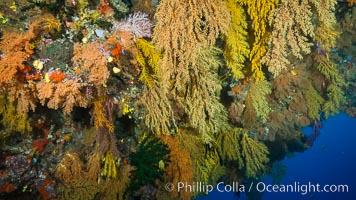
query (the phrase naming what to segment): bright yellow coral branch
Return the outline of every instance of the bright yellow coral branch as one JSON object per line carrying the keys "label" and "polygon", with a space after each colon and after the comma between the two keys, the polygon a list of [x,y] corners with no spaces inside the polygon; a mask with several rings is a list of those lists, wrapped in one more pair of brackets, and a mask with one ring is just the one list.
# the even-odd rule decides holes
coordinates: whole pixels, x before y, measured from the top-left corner
{"label": "bright yellow coral branch", "polygon": [[154,45],[145,40],[146,39],[137,38],[136,40],[136,44],[138,51],[136,57],[137,61],[141,68],[141,74],[139,78],[140,82],[141,81],[150,87],[152,87],[153,82],[157,73],[159,69],[159,67],[158,63],[162,56],[157,50],[156,52]]}
{"label": "bright yellow coral branch", "polygon": [[104,161],[103,176],[107,177],[108,178],[116,178],[117,176],[117,171],[115,159],[114,159],[112,154],[109,150],[105,155],[104,159],[102,160]]}
{"label": "bright yellow coral branch", "polygon": [[226,4],[231,16],[231,24],[227,32],[223,37],[226,43],[224,52],[224,56],[226,61],[227,66],[232,70],[233,75],[236,80],[244,78],[244,74],[243,74],[242,70],[244,66],[244,63],[250,52],[249,47],[246,36],[247,36],[247,25],[245,13],[243,9],[239,3],[235,0],[226,0]]}
{"label": "bright yellow coral branch", "polygon": [[254,31],[254,35],[255,37],[253,46],[250,54],[251,66],[251,71],[253,72],[253,76],[256,81],[264,80],[265,78],[264,73],[263,75],[262,68],[261,59],[266,53],[268,48],[267,44],[268,42],[268,38],[269,34],[266,29],[267,25],[268,18],[271,12],[275,7],[278,4],[279,0],[239,0],[240,3],[247,5],[249,14],[252,21],[252,27]]}

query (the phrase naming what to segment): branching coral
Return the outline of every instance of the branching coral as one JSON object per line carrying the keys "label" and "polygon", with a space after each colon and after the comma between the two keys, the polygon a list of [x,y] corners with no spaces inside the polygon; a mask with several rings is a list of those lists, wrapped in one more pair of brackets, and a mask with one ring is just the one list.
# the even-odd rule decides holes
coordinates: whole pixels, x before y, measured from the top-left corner
{"label": "branching coral", "polygon": [[114,159],[112,154],[111,151],[107,151],[109,152],[106,152],[105,157],[103,159],[104,163],[102,175],[110,179],[111,178],[117,178],[117,173],[116,160]]}
{"label": "branching coral", "polygon": [[[60,161],[54,171],[50,170],[45,179],[35,184],[29,183],[29,187],[39,187],[40,193],[45,195],[49,180],[55,176],[57,186],[53,185],[59,199],[122,199],[136,197],[151,199],[190,199],[200,193],[174,190],[166,192],[163,183],[171,182],[175,187],[180,182],[191,184],[198,181],[215,185],[225,172],[229,181],[257,178],[275,161],[269,159],[265,140],[274,140],[279,147],[286,145],[279,140],[301,139],[295,130],[310,123],[312,119],[318,121],[322,112],[327,117],[339,111],[345,101],[343,88],[347,86],[340,72],[348,73],[349,81],[353,80],[352,58],[348,57],[340,71],[331,61],[329,51],[334,47],[338,32],[334,15],[336,0],[191,0],[131,1],[133,10],[141,5],[148,6],[155,19],[153,27],[148,15],[140,12],[130,14],[123,18],[127,10],[121,0],[106,1],[66,0],[59,8],[60,21],[51,15],[33,16],[29,15],[16,21],[8,14],[24,17],[19,11],[10,11],[4,14],[7,23],[0,45],[0,139],[10,136],[9,140],[0,140],[5,145],[3,155],[12,154],[15,147],[8,148],[6,141],[17,141],[22,135],[13,133],[33,133],[22,141],[34,150],[29,155],[32,164],[42,167],[47,160],[53,168],[55,161]],[[58,5],[52,0],[49,6],[43,2],[32,11],[42,11],[43,7]],[[342,47],[345,51],[331,50],[341,56],[347,51]],[[230,104],[230,121],[225,109]],[[350,35],[353,27],[344,25]],[[351,16],[344,18],[352,25]],[[148,132],[143,137],[139,139],[141,132]],[[40,158],[41,162],[35,163],[35,158]],[[230,175],[226,169],[233,169]],[[52,160],[55,156],[63,157]],[[341,12],[338,17],[344,17]]]}
{"label": "branching coral", "polygon": [[[167,77],[174,76],[176,81],[174,85],[179,90],[183,89],[189,84],[189,68],[190,64],[195,62],[196,58],[196,49],[197,45],[213,45],[220,32],[225,33],[227,30],[230,23],[229,18],[229,13],[224,3],[216,0],[209,2],[198,0],[191,0],[183,1],[175,0],[173,1],[164,1],[160,2],[158,9],[155,15],[157,22],[154,29],[153,40],[158,49],[163,51],[164,62],[162,64],[162,69]],[[164,80],[170,79],[169,77]]]}
{"label": "branching coral", "polygon": [[75,152],[67,152],[64,156],[61,161],[57,166],[55,172],[56,177],[60,179],[66,183],[69,183],[81,177],[83,177],[83,172],[82,170],[84,165],[83,164],[79,157],[79,155]]}
{"label": "branching coral", "polygon": [[264,64],[268,65],[268,69],[275,77],[279,75],[282,70],[286,70],[288,64],[290,64],[288,57],[292,55],[299,59],[303,59],[303,54],[308,54],[311,52],[310,48],[312,44],[307,37],[314,37],[314,28],[312,22],[312,12],[308,0],[296,1],[286,0],[282,1],[282,5],[272,11],[272,14],[269,19],[270,26],[273,27],[271,38],[269,42],[270,46],[267,53],[262,60]]}
{"label": "branching coral", "polygon": [[183,1],[177,0],[163,0],[158,6],[155,17],[158,20],[154,28],[153,39],[158,48],[165,51],[177,59],[179,57],[182,62],[193,54],[195,53],[190,51],[193,50],[195,45],[201,42],[206,45],[213,45],[220,32],[226,32],[230,23],[229,18],[229,12],[222,1],[213,0],[208,2],[203,0],[187,0]]}
{"label": "branching coral", "polygon": [[109,120],[108,116],[105,111],[104,105],[105,99],[105,97],[99,97],[98,99],[94,101],[94,108],[93,112],[94,120],[94,124],[97,129],[104,127],[108,129],[109,133],[113,133],[114,131],[114,127],[113,122]]}
{"label": "branching coral", "polygon": [[[28,57],[26,53],[21,51],[12,51],[4,54],[0,60],[0,86],[3,87],[12,83],[17,80],[17,70],[25,68],[24,62],[28,60]],[[0,42],[0,49],[2,49],[2,45]],[[6,38],[2,40],[9,39],[7,38]]]}
{"label": "branching coral", "polygon": [[[9,32],[4,35],[0,44],[0,49],[5,53],[0,60],[0,85],[3,89],[0,93],[8,92],[8,98],[11,103],[16,103],[16,111],[23,114],[27,114],[29,110],[35,110],[36,104],[36,91],[35,83],[32,81],[33,77],[28,74],[33,68],[24,64],[30,60],[30,55],[34,53],[34,42],[40,37],[42,33],[51,33],[52,31],[45,24],[59,24],[58,20],[51,15],[46,15],[31,23],[29,30],[22,34]],[[38,77],[41,78],[41,74],[37,73]],[[59,27],[55,27],[55,29],[59,29]]]}
{"label": "branching coral", "polygon": [[253,72],[253,76],[256,81],[263,80],[265,77],[262,71],[262,65],[261,60],[268,50],[268,46],[267,46],[269,34],[267,30],[268,18],[271,12],[275,7],[278,4],[279,0],[239,0],[239,2],[248,7],[248,13],[252,21],[252,26],[254,33],[255,38],[252,47],[250,54],[251,66],[251,71]]}
{"label": "branching coral", "polygon": [[257,117],[264,123],[267,121],[267,118],[271,110],[271,109],[268,104],[267,100],[266,95],[271,93],[270,85],[268,84],[270,83],[265,80],[264,80],[251,84],[248,95],[247,96],[246,101],[251,102],[251,104]]}
{"label": "branching coral", "polygon": [[236,128],[232,130],[228,129],[222,132],[217,135],[217,143],[219,148],[219,152],[223,159],[227,161],[237,161],[239,169],[245,172],[246,176],[249,178],[255,178],[265,170],[265,166],[269,160],[267,156],[269,152],[266,146],[262,143],[256,141],[248,136],[247,130]]}
{"label": "branching coral", "polygon": [[126,165],[120,168],[118,175],[118,179],[113,179],[103,182],[100,188],[100,192],[101,198],[106,199],[113,199],[124,200],[124,193],[128,186],[130,182],[130,177],[129,179],[130,174],[133,169],[133,167],[129,165]]}
{"label": "branching coral", "polygon": [[[0,44],[0,49],[1,49],[5,52],[19,51],[23,51],[29,54],[33,54],[33,51],[28,51],[34,49],[29,46],[33,46],[31,44],[37,40],[42,33],[46,33],[48,34],[53,32],[53,30],[57,30],[57,32],[60,28],[60,24],[58,20],[48,13],[47,15],[42,16],[36,20],[31,23],[29,29],[24,34],[10,32],[4,35]],[[53,24],[50,27],[49,24]]]}
{"label": "branching coral", "polygon": [[[178,139],[172,136],[159,136],[165,144],[167,144],[170,151],[169,156],[171,162],[170,162],[166,168],[166,174],[163,181],[169,182],[175,185],[182,181],[189,183],[193,183],[194,179],[194,175],[193,162],[187,150],[183,148]],[[170,198],[174,199],[178,198],[183,199],[190,199],[193,195],[191,192],[183,190],[179,191],[174,189],[170,194]]]}
{"label": "branching coral", "polygon": [[224,51],[224,55],[226,62],[227,66],[232,70],[232,73],[235,79],[241,79],[245,77],[242,71],[246,59],[249,55],[250,51],[249,50],[249,45],[247,41],[247,33],[246,29],[247,29],[246,17],[243,9],[241,5],[235,0],[226,0],[226,4],[231,16],[231,24],[225,35],[223,36],[226,44]]}
{"label": "branching coral", "polygon": [[7,133],[8,134],[3,134],[8,136],[10,134],[14,132],[27,133],[31,131],[32,129],[28,120],[28,116],[27,113],[18,113],[16,110],[16,106],[15,108],[14,103],[12,103],[7,100],[5,95],[0,95],[0,117],[1,115],[0,121],[3,126],[3,131]]}
{"label": "branching coral", "polygon": [[[271,47],[263,59],[263,62],[268,65],[268,69],[275,77],[279,75],[281,71],[286,69],[288,64],[290,64],[290,56],[292,55],[297,58],[302,59],[303,55],[311,53],[310,48],[312,45],[310,39],[315,40],[321,48],[327,52],[334,46],[338,35],[337,31],[335,29],[336,21],[333,12],[335,8],[336,0],[331,0],[323,1],[322,5],[319,1],[309,0],[295,1],[283,0],[281,6],[273,10],[270,19],[270,24],[273,28],[272,35],[270,42]],[[313,16],[312,9],[316,8],[317,16]],[[317,23],[313,25],[312,21],[313,17],[316,17]]]}
{"label": "branching coral", "polygon": [[307,91],[306,89],[305,95],[306,103],[307,103],[308,113],[309,118],[313,119],[317,119],[320,120],[320,116],[321,108],[324,102],[324,100],[318,93],[312,85],[311,84]]}
{"label": "branching coral", "polygon": [[143,39],[138,38],[137,40],[136,38],[136,44],[138,51],[136,57],[136,59],[141,68],[141,76],[140,74],[139,80],[146,84],[148,87],[152,87],[153,82],[156,77],[155,76],[157,73],[159,69],[159,62],[161,58],[161,54],[155,50],[155,49],[154,45]]}
{"label": "branching coral", "polygon": [[[226,161],[235,160],[242,160],[241,153],[239,147],[239,141],[240,133],[237,131],[231,130],[231,128],[227,128],[216,133],[216,144],[221,158]],[[240,165],[239,168],[242,168],[242,164],[243,163],[239,162]]]}
{"label": "branching coral", "polygon": [[[60,180],[63,184],[60,189],[60,199],[93,199],[97,195],[102,195],[106,196],[115,195],[119,195],[121,199],[128,182],[128,174],[131,169],[131,166],[126,166],[121,170],[115,176],[116,177],[122,178],[123,183],[122,183],[116,179],[110,179],[105,181],[101,179],[100,174],[100,158],[99,153],[95,151],[89,158],[86,164],[83,163],[76,152],[70,151],[63,156],[62,160],[58,163],[56,168],[55,173],[56,178]],[[108,189],[108,184],[113,184],[112,180],[115,180],[115,182],[119,188],[112,189],[112,188]],[[105,174],[106,177],[110,178],[114,178],[114,175],[115,174]],[[104,166],[104,170],[109,170],[108,166]],[[111,155],[106,156],[107,161]],[[109,172],[107,173],[112,173],[113,167]],[[113,162],[114,166],[116,166],[116,162]],[[116,173],[117,168],[114,167]]]}
{"label": "branching coral", "polygon": [[294,120],[295,114],[286,108],[283,107],[278,110],[270,114],[269,124],[268,125],[269,129],[268,140],[273,141],[276,137],[277,136],[285,138],[291,135],[291,134],[295,134],[295,123],[294,125],[295,119]]}
{"label": "branching coral", "polygon": [[136,12],[138,13],[130,14],[129,17],[119,22],[114,23],[113,28],[116,31],[128,31],[133,33],[135,37],[141,38],[144,37],[150,37],[152,33],[151,30],[152,25],[149,19],[147,14],[140,12]]}
{"label": "branching coral", "polygon": [[337,24],[335,14],[334,16],[335,7],[338,1],[334,0],[326,0],[322,1],[316,0],[309,0],[309,1],[315,8],[317,15],[317,22],[315,32],[315,39],[321,46],[321,48],[328,52],[332,49],[331,48],[335,47],[336,41],[339,34],[335,29]]}
{"label": "branching coral", "polygon": [[131,172],[131,181],[127,191],[130,196],[133,196],[135,192],[139,190],[139,188],[145,185],[150,185],[154,186],[156,185],[155,181],[163,176],[164,172],[159,166],[159,162],[162,161],[167,164],[168,164],[170,160],[168,156],[169,152],[168,146],[165,144],[158,138],[151,137],[147,136],[141,142],[138,146],[138,148],[136,152],[130,155],[130,164],[136,168]]}
{"label": "branching coral", "polygon": [[38,93],[38,97],[42,105],[46,104],[49,108],[56,109],[63,109],[63,112],[68,114],[72,111],[74,106],[87,107],[89,103],[90,98],[86,96],[86,95],[82,90],[88,83],[80,83],[79,80],[68,80],[63,83],[47,83],[44,81],[37,83],[36,86]]}
{"label": "branching coral", "polygon": [[204,154],[204,156],[199,159],[196,160],[195,165],[195,180],[199,182],[210,183],[214,184],[217,183],[218,179],[222,176],[224,172],[224,168],[220,165],[220,158],[216,149],[211,149]]}
{"label": "branching coral", "polygon": [[336,45],[341,52],[350,52],[351,55],[356,55],[356,48],[352,45],[356,43],[356,38],[351,36],[356,35],[356,26],[354,25],[356,20],[356,7],[354,6],[346,13],[345,14],[344,19],[339,23],[337,25],[337,30],[341,31],[340,36],[337,41]]}
{"label": "branching coral", "polygon": [[[217,57],[218,50],[209,45],[213,45],[220,32],[225,33],[230,23],[229,12],[224,2],[214,0],[209,2],[197,0],[180,1],[176,0],[172,1],[161,1],[155,15],[157,22],[154,29],[153,40],[158,49],[163,51],[163,56],[160,71],[164,72],[159,79],[162,83],[163,87],[173,86],[173,97],[188,114],[190,126],[197,128],[203,135],[204,140],[208,143],[212,140],[209,134],[217,129],[224,116],[223,106],[218,101],[218,95],[220,88],[218,84],[216,75],[217,69],[220,64]],[[170,81],[173,77],[174,81]]]}
{"label": "branching coral", "polygon": [[34,82],[30,81],[30,82],[26,84],[18,83],[20,84],[15,84],[10,86],[7,91],[8,93],[8,100],[11,102],[15,103],[16,107],[16,111],[21,114],[27,114],[30,110],[35,111],[37,98],[36,90],[36,86]]}
{"label": "branching coral", "polygon": [[[241,131],[240,141],[241,149],[241,154],[243,158],[243,164],[240,164],[240,166],[243,166],[247,177],[256,177],[262,172],[265,170],[265,165],[269,160],[267,156],[269,152],[267,148],[264,144],[260,143],[249,137],[246,131]],[[239,130],[234,130],[237,131]]]}
{"label": "branching coral", "polygon": [[100,44],[97,42],[93,42],[88,44],[74,44],[74,56],[71,58],[74,63],[74,67],[81,69],[81,73],[86,74],[88,79],[87,82],[92,83],[98,88],[105,86],[108,79],[110,75],[110,73],[107,67],[107,60],[104,55],[100,51]]}
{"label": "branching coral", "polygon": [[288,97],[293,95],[294,91],[299,88],[307,88],[308,84],[310,81],[308,80],[308,76],[305,71],[305,67],[298,65],[297,69],[293,70],[294,74],[290,72],[284,72],[282,73],[271,82],[272,83],[273,95],[277,98],[283,100],[287,99]]}
{"label": "branching coral", "polygon": [[323,106],[323,111],[326,117],[328,117],[339,112],[342,105],[346,103],[345,97],[342,88],[346,87],[347,85],[344,80],[342,76],[339,74],[338,69],[337,69],[335,64],[330,61],[331,60],[325,59],[327,60],[322,61],[317,67],[320,72],[324,75],[326,79],[330,82],[327,88],[327,97],[325,102]]}
{"label": "branching coral", "polygon": [[206,144],[212,141],[211,134],[216,131],[226,122],[227,114],[223,106],[219,101],[219,94],[222,87],[218,84],[217,69],[220,65],[217,56],[220,52],[219,49],[211,47],[202,47],[197,48],[196,54],[197,58],[196,61],[191,64],[190,81],[189,87],[181,90],[182,94],[185,94],[185,97],[178,96],[177,99],[179,103],[185,110],[188,115],[190,124],[193,128],[197,128],[201,134]]}
{"label": "branching coral", "polygon": [[138,102],[139,105],[143,107],[143,109],[145,116],[145,123],[148,128],[152,131],[157,134],[171,134],[171,129],[175,129],[176,125],[175,121],[173,117],[174,116],[172,108],[168,99],[165,92],[166,92],[165,88],[161,87],[156,83],[150,88],[144,88],[142,96]]}

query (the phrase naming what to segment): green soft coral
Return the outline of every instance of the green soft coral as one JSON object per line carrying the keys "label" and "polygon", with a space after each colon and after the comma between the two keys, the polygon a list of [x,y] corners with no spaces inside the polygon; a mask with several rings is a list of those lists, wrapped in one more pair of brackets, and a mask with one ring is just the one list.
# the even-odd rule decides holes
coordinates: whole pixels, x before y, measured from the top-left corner
{"label": "green soft coral", "polygon": [[148,184],[152,185],[156,185],[156,180],[162,177],[165,171],[159,167],[160,162],[169,163],[170,161],[168,156],[169,152],[168,146],[162,142],[159,138],[149,136],[145,136],[143,140],[139,144],[136,152],[132,153],[130,156],[130,164],[136,168],[131,171],[131,181],[129,186],[126,192],[126,194],[132,195],[139,190],[141,186]]}
{"label": "green soft coral", "polygon": [[[231,127],[224,129],[216,133],[216,142],[218,150],[218,151],[221,157],[221,159],[229,161],[234,160],[242,160],[241,153],[239,149],[239,140],[240,134],[238,130],[233,131]],[[239,167],[239,168],[243,167],[243,162]]]}
{"label": "green soft coral", "polygon": [[259,142],[256,141],[248,136],[247,131],[239,130],[241,133],[240,145],[242,157],[243,157],[243,164],[245,171],[246,176],[249,178],[254,178],[258,177],[261,173],[265,171],[265,166],[269,161],[268,157],[267,156],[269,153],[268,149],[263,143]]}
{"label": "green soft coral", "polygon": [[217,181],[223,174],[222,166],[220,164],[218,152],[214,150],[210,150],[212,151],[209,151],[202,157],[196,161],[195,174],[196,172],[196,180],[199,182],[212,183],[216,183]]}
{"label": "green soft coral", "polygon": [[340,74],[335,64],[333,63],[328,59],[327,59],[323,61],[317,66],[317,68],[325,77],[329,82],[329,84],[327,88],[327,97],[322,109],[324,113],[326,118],[339,112],[341,108],[341,106],[345,104],[346,100],[344,95],[344,91],[341,89],[347,86],[347,84],[343,78]]}
{"label": "green soft coral", "polygon": [[268,116],[271,110],[267,100],[266,95],[270,94],[272,92],[271,89],[270,84],[267,80],[262,80],[251,84],[247,98],[247,101],[250,101],[256,115],[261,121],[262,123],[266,123],[267,119]]}
{"label": "green soft coral", "polygon": [[248,131],[241,128],[237,128],[233,129],[227,129],[224,131],[217,134],[217,141],[219,154],[221,155],[223,160],[228,161],[237,161],[237,167],[245,173],[248,178],[254,178],[258,176],[265,171],[265,166],[269,161],[268,156],[269,152],[267,148],[263,143],[259,142],[248,136]]}
{"label": "green soft coral", "polygon": [[309,118],[313,119],[317,119],[320,120],[320,114],[322,107],[323,102],[324,104],[324,100],[318,93],[312,85],[310,85],[308,89],[305,92],[305,96],[307,104]]}

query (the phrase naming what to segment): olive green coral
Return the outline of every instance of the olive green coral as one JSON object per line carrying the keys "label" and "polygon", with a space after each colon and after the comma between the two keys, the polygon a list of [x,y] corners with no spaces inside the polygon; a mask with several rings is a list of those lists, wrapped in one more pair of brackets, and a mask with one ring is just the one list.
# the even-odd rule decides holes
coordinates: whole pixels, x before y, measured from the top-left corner
{"label": "olive green coral", "polygon": [[223,160],[232,161],[237,161],[238,168],[245,173],[248,178],[252,178],[256,177],[260,174],[265,171],[265,165],[269,162],[269,158],[267,156],[269,152],[266,146],[262,143],[255,140],[249,136],[247,130],[240,128],[236,128],[232,130],[227,129],[223,132],[220,132],[217,136],[217,141],[219,153]]}
{"label": "olive green coral", "polygon": [[247,98],[247,101],[250,101],[254,109],[256,115],[264,124],[267,120],[267,118],[271,109],[267,101],[266,95],[270,94],[272,92],[270,87],[270,83],[266,80],[262,80],[251,84]]}
{"label": "olive green coral", "polygon": [[329,84],[327,88],[327,97],[322,109],[324,113],[326,118],[334,114],[338,113],[342,105],[346,104],[346,100],[342,88],[346,87],[347,85],[345,81],[341,75],[340,74],[335,64],[328,59],[324,59],[317,67],[317,68],[325,77],[329,82]]}
{"label": "olive green coral", "polygon": [[267,164],[269,160],[267,156],[269,152],[266,146],[262,143],[256,141],[248,136],[247,131],[240,130],[241,132],[241,139],[240,143],[241,147],[241,152],[243,159],[243,164],[245,171],[246,176],[251,178],[256,177],[262,172],[265,170],[265,164]]}
{"label": "olive green coral", "polygon": [[5,95],[0,95],[0,122],[4,128],[3,127],[2,134],[3,137],[11,135],[11,133],[15,132],[26,133],[30,132],[32,129],[28,120],[28,114],[26,113],[21,113],[17,112],[14,103],[12,103],[7,100]]}
{"label": "olive green coral", "polygon": [[305,92],[305,96],[307,104],[308,112],[308,116],[312,119],[316,119],[320,120],[320,114],[322,105],[324,102],[324,100],[315,89],[311,84],[308,89]]}

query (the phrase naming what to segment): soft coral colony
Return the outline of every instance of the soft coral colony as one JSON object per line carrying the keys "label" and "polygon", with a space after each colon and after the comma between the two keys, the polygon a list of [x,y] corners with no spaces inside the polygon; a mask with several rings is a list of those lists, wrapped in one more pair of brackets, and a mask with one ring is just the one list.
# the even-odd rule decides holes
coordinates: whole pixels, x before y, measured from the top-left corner
{"label": "soft coral colony", "polygon": [[175,184],[179,182],[215,184],[221,179],[227,184],[234,181],[243,182],[273,171],[272,166],[289,152],[305,150],[308,146],[304,135],[299,131],[302,127],[314,124],[342,110],[355,117],[355,72],[354,59],[355,29],[352,25],[355,11],[354,1],[339,3],[334,0],[248,0],[163,0],[159,1],[83,0],[58,1],[6,0],[0,4],[1,30],[0,51],[0,115],[1,125],[0,197],[40,196],[44,199],[130,199],[137,197],[152,199],[189,199],[202,194],[198,191],[166,191],[163,186],[168,182]]}

